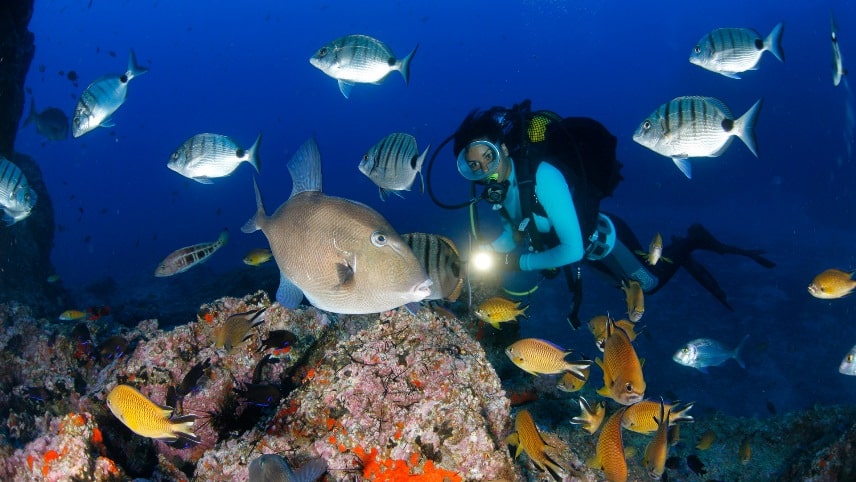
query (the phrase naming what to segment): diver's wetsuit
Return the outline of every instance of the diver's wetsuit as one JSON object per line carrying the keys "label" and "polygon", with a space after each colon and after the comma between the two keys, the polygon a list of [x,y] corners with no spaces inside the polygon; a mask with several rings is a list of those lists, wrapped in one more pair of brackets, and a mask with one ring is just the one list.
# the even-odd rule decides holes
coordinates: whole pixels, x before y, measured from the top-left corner
{"label": "diver's wetsuit", "polygon": [[733,307],[728,303],[726,294],[709,271],[691,257],[692,251],[699,249],[721,254],[734,254],[748,257],[766,268],[774,267],[775,263],[761,256],[763,250],[748,250],[724,244],[718,241],[700,223],[690,226],[686,237],[672,237],[672,243],[663,247],[663,257],[671,259],[671,263],[662,259],[654,266],[649,265],[645,259],[637,253],[646,251],[626,223],[616,215],[605,213],[613,223],[618,241],[610,254],[601,260],[589,262],[592,266],[608,275],[619,283],[626,278],[638,280],[646,293],[654,293],[667,283],[675,273],[679,267],[683,267],[686,271],[728,309],[733,311]]}

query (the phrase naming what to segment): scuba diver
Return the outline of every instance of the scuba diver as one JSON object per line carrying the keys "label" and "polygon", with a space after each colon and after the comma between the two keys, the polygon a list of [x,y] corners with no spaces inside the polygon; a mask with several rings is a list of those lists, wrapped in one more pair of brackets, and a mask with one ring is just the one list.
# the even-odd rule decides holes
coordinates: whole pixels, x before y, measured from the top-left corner
{"label": "scuba diver", "polygon": [[[681,266],[731,311],[725,293],[707,269],[692,259],[691,252],[697,249],[747,256],[768,269],[776,265],[761,256],[762,251],[742,249],[719,242],[699,224],[691,226],[686,237],[673,239],[662,251],[672,261],[649,265],[641,253],[641,245],[626,223],[616,215],[599,212],[600,200],[611,195],[621,180],[621,164],[615,157],[616,137],[594,119],[579,117],[563,118],[550,111],[532,111],[529,99],[510,108],[498,107],[470,113],[446,143],[453,139],[458,172],[473,185],[473,199],[455,206],[444,204],[435,197],[430,183],[434,157],[428,165],[428,191],[435,203],[445,208],[469,207],[473,213],[475,203],[485,200],[502,216],[503,231],[494,241],[480,246],[478,251],[509,271],[540,271],[548,279],[564,273],[573,300],[567,321],[576,329],[581,325],[578,314],[582,299],[581,262],[587,262],[619,283],[626,280],[637,280],[645,293],[657,292]],[[477,184],[485,186],[481,196],[474,195]]]}

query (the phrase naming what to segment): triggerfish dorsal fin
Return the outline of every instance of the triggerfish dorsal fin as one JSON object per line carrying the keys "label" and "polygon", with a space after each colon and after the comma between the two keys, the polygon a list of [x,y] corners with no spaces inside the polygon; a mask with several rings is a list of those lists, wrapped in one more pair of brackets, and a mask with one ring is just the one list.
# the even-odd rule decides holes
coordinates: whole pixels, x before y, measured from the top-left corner
{"label": "triggerfish dorsal fin", "polygon": [[292,178],[293,182],[293,188],[289,200],[300,193],[307,191],[322,191],[321,163],[320,154],[315,138],[310,138],[302,144],[289,161],[287,167]]}

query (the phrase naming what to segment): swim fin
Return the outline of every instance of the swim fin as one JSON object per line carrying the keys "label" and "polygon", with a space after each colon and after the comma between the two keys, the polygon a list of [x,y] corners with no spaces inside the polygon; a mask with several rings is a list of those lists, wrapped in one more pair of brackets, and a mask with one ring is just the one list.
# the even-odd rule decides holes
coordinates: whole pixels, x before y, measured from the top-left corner
{"label": "swim fin", "polygon": [[734,254],[748,257],[760,265],[766,268],[772,268],[776,266],[776,263],[762,256],[764,250],[752,250],[740,248],[722,243],[718,240],[700,224],[693,224],[688,229],[688,240],[690,243],[690,250],[697,249],[707,250],[719,254]]}

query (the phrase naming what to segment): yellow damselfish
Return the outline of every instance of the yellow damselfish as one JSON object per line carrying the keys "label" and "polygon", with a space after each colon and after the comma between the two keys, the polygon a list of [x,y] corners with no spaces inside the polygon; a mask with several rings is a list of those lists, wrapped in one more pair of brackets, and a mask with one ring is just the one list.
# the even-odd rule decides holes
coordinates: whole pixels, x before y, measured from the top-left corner
{"label": "yellow damselfish", "polygon": [[643,464],[647,470],[650,477],[654,480],[660,480],[665,470],[665,463],[667,458],[669,445],[668,442],[668,429],[670,414],[668,410],[664,410],[664,405],[661,401],[659,405],[659,416],[654,418],[658,426],[653,438],[646,448]]}
{"label": "yellow damselfish", "polygon": [[545,443],[538,430],[530,413],[526,409],[521,409],[517,414],[515,421],[515,432],[507,437],[506,442],[517,447],[515,454],[515,459],[524,451],[536,466],[543,471],[547,471],[557,480],[561,480],[565,469],[549,456],[548,451],[551,447]]}
{"label": "yellow damselfish", "polygon": [[646,383],[643,376],[641,363],[627,335],[623,329],[615,326],[612,322],[608,322],[608,335],[605,343],[603,361],[599,358],[595,360],[604,372],[604,386],[596,392],[602,396],[611,398],[622,405],[631,405],[643,399],[646,387]]}
{"label": "yellow damselfish", "polygon": [[258,248],[250,251],[244,256],[243,261],[246,264],[252,266],[258,266],[268,261],[272,258],[272,253],[270,249],[264,248]]}
{"label": "yellow damselfish", "polygon": [[596,448],[596,455],[587,461],[588,466],[602,470],[607,481],[612,482],[626,482],[628,475],[628,471],[621,431],[621,419],[627,407],[623,407],[614,413],[610,417],[603,426],[599,435]]}
{"label": "yellow damselfish", "polygon": [[128,385],[119,384],[107,396],[107,404],[112,413],[125,425],[136,434],[146,437],[163,440],[169,442],[182,439],[192,443],[199,443],[200,440],[191,430],[196,418],[195,414],[171,418],[174,410],[169,407],[160,406],[154,403],[136,389]]}
{"label": "yellow damselfish", "polygon": [[[622,423],[622,427],[628,430],[648,435],[654,432],[658,429],[658,425],[653,419],[659,416],[660,402],[656,402],[649,400],[643,400],[628,407],[624,415]],[[664,404],[664,410],[669,413],[668,421],[670,426],[683,422],[693,422],[693,417],[686,413],[694,406],[693,402],[685,404],[677,402],[674,404]]]}
{"label": "yellow damselfish", "polygon": [[564,359],[571,352],[567,351],[548,341],[534,338],[526,338],[517,341],[506,348],[506,354],[513,363],[523,370],[533,375],[548,374],[558,374],[564,372],[569,372],[580,379],[584,379],[583,370],[591,366],[591,360],[581,360],[569,362]]}
{"label": "yellow damselfish", "polygon": [[520,303],[500,297],[492,297],[483,302],[475,311],[476,316],[483,321],[490,324],[496,329],[500,329],[500,323],[514,321],[516,321],[518,316],[528,317],[525,312],[529,305],[524,305],[521,309]]}
{"label": "yellow damselfish", "polygon": [[808,287],[808,292],[813,296],[820,299],[837,299],[850,294],[856,289],[856,280],[851,279],[855,272],[847,272],[836,269],[827,269],[815,277]]}

